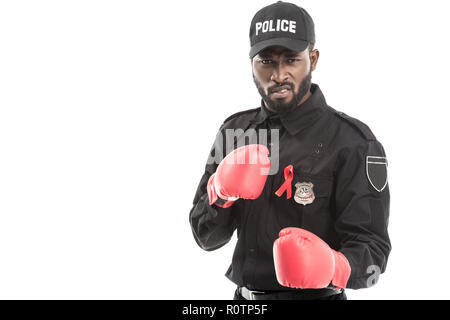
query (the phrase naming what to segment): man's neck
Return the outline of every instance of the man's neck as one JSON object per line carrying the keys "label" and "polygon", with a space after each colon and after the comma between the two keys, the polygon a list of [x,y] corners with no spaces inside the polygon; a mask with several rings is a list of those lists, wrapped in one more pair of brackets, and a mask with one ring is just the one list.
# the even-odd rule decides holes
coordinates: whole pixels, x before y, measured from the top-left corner
{"label": "man's neck", "polygon": [[298,106],[299,106],[305,102],[312,94],[310,90],[308,90],[308,91],[305,95],[301,100]]}

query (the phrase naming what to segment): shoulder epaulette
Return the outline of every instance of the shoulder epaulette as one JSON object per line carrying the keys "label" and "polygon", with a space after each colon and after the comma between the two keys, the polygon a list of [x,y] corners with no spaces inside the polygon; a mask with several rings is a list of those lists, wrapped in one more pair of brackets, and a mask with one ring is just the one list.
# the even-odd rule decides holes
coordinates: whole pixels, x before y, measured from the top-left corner
{"label": "shoulder epaulette", "polygon": [[238,112],[234,114],[233,114],[227,118],[225,119],[223,123],[225,123],[230,120],[244,114],[254,112],[260,109],[260,107],[255,108],[251,109],[250,109]]}
{"label": "shoulder epaulette", "polygon": [[337,116],[339,117],[348,123],[362,134],[366,140],[376,140],[375,136],[367,125],[361,121],[346,114],[344,112],[336,111]]}

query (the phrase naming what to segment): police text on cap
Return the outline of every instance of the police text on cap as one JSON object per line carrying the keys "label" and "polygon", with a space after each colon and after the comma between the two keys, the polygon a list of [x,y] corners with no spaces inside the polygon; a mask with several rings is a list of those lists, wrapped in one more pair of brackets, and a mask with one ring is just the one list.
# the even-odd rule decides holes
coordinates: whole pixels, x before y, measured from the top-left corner
{"label": "police text on cap", "polygon": [[256,28],[256,35],[258,35],[258,33],[261,29],[261,33],[272,32],[277,31],[290,32],[295,34],[296,30],[296,21],[290,20],[284,20],[277,19],[276,22],[276,26],[274,26],[274,20],[268,20],[261,22],[256,22],[255,26]]}

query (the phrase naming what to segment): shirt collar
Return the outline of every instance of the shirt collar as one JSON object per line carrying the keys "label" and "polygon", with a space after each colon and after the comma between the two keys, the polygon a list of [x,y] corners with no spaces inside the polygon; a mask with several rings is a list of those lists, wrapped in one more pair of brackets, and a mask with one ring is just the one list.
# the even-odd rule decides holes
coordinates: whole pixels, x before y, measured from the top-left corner
{"label": "shirt collar", "polygon": [[311,94],[307,100],[297,107],[285,113],[279,114],[268,111],[262,100],[261,103],[261,107],[255,118],[252,122],[255,123],[261,123],[271,118],[279,117],[283,126],[284,126],[291,135],[294,135],[313,124],[317,120],[319,119],[326,107],[326,102],[323,94],[318,85],[313,83],[310,90]]}

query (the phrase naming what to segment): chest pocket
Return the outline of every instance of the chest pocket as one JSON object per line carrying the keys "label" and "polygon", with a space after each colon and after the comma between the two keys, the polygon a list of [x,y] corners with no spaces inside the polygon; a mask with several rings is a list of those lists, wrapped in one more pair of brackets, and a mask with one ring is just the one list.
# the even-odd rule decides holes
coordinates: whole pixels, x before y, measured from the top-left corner
{"label": "chest pocket", "polygon": [[306,174],[297,169],[296,171],[294,168],[294,174],[292,184],[292,196],[294,205],[298,206],[298,209],[302,216],[302,226],[306,229],[321,237],[323,237],[329,234],[333,225],[334,217],[332,210],[333,177]]}

